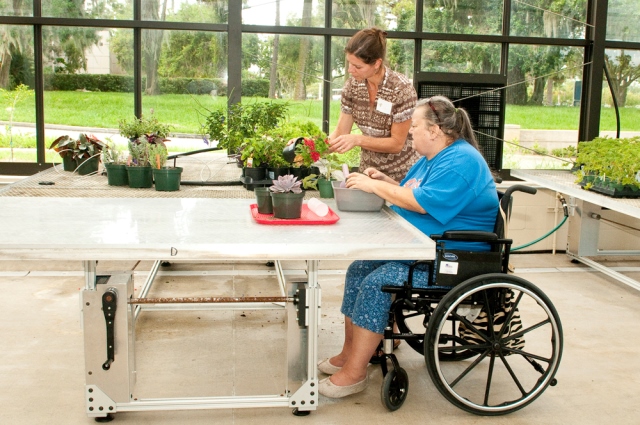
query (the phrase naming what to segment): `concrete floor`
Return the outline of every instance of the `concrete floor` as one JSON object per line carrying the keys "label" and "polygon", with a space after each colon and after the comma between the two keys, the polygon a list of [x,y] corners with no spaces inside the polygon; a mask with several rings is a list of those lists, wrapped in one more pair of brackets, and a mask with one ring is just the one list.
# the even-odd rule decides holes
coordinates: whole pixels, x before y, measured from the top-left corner
{"label": "concrete floor", "polygon": [[[511,257],[517,274],[539,286],[553,302],[560,315],[564,331],[564,353],[557,376],[558,386],[548,388],[535,402],[520,411],[501,417],[479,417],[460,410],[444,399],[431,382],[422,357],[404,343],[396,352],[411,381],[405,406],[395,412],[388,412],[380,401],[381,371],[370,365],[371,386],[364,392],[338,401],[320,397],[319,408],[308,417],[294,417],[289,408],[229,409],[187,411],[117,412],[113,423],[132,424],[285,424],[377,424],[382,422],[452,424],[636,424],[640,422],[640,301],[640,293],[582,265],[571,263],[564,254],[522,254]],[[0,262],[0,334],[4,339],[0,351],[0,424],[94,424],[85,414],[83,337],[79,309],[79,293],[84,284],[80,263]],[[281,392],[285,367],[283,348],[284,336],[283,312],[242,311],[234,312],[144,312],[138,321],[136,342],[138,382],[136,389],[143,398],[232,395]],[[275,295],[276,281],[270,268],[263,263],[233,264],[174,264],[162,270],[151,295]],[[336,353],[341,345],[343,320],[339,312],[346,261],[321,264],[322,312],[319,341],[319,359]],[[151,263],[99,263],[99,271],[135,269],[136,287],[141,283]],[[625,274],[640,281],[640,262],[610,262],[611,266],[626,266]],[[252,275],[244,278],[224,271],[232,268]],[[288,264],[294,270],[302,265]]]}

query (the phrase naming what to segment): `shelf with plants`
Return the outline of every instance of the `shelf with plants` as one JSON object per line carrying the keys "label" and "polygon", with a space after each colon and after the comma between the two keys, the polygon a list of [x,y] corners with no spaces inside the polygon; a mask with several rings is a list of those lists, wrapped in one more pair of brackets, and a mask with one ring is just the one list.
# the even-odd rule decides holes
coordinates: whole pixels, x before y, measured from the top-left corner
{"label": "shelf with plants", "polygon": [[612,139],[606,138],[597,138],[589,142],[580,142],[578,146],[578,154],[576,158],[576,168],[574,173],[577,177],[577,183],[587,190],[591,190],[609,196],[619,198],[623,197],[640,198],[640,137],[620,139]]}

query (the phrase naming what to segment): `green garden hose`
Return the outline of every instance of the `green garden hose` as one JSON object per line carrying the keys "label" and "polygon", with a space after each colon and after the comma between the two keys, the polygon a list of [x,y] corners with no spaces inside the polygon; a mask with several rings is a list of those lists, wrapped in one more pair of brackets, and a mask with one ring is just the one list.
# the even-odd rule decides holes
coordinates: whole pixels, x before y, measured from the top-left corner
{"label": "green garden hose", "polygon": [[559,199],[561,203],[563,208],[564,216],[563,220],[555,227],[544,235],[528,243],[515,247],[511,248],[510,251],[516,251],[525,248],[538,242],[544,239],[552,234],[556,231],[567,221],[568,217],[568,208],[565,199],[560,195],[558,195],[558,199]]}

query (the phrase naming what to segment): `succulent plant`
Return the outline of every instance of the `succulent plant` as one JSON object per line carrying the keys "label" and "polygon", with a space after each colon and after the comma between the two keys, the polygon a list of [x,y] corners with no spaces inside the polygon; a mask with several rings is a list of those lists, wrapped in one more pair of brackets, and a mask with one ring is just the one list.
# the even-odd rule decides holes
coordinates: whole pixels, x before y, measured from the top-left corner
{"label": "succulent plant", "polygon": [[301,182],[296,180],[298,178],[290,174],[279,176],[277,180],[272,180],[273,184],[270,188],[271,191],[275,193],[287,193],[285,192],[301,193],[302,189],[300,188]]}

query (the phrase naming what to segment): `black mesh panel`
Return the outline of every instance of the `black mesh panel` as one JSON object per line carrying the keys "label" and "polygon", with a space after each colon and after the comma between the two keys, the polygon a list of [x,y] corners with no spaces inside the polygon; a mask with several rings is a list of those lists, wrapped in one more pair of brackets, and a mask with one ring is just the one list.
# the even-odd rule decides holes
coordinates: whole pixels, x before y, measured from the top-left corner
{"label": "black mesh panel", "polygon": [[476,138],[487,162],[492,170],[502,170],[502,153],[504,130],[504,93],[503,86],[491,84],[450,83],[430,82],[418,82],[418,99],[440,95],[445,96],[451,100],[456,106],[464,108],[469,114],[473,128],[476,132]]}

